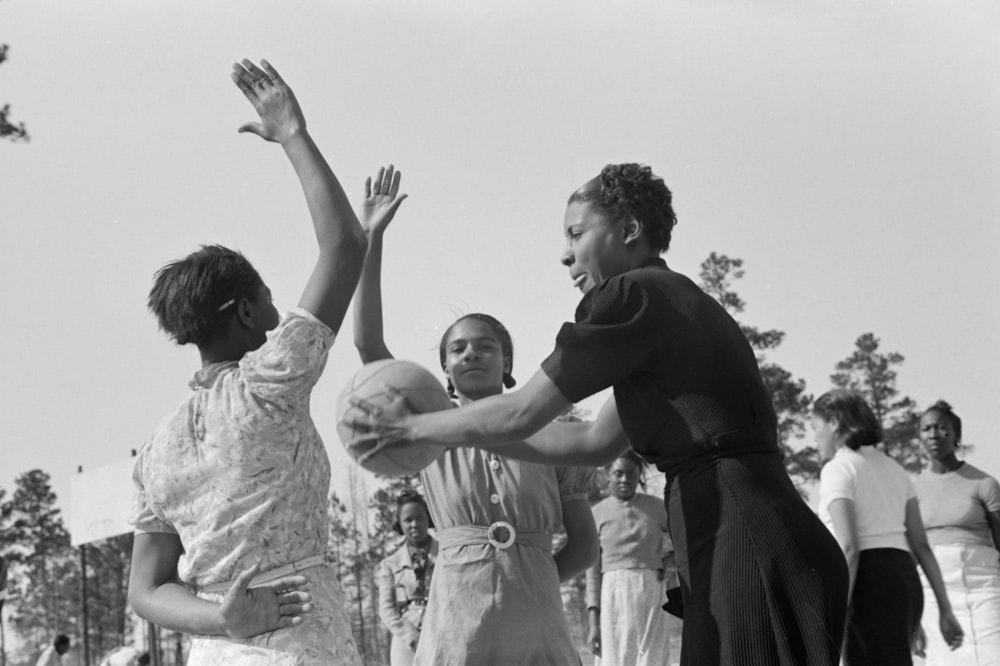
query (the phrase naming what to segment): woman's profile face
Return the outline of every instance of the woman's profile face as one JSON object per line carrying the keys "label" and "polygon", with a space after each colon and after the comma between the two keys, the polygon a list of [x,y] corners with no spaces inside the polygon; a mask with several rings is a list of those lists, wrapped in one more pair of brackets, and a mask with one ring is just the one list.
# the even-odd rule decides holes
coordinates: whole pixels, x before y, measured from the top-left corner
{"label": "woman's profile face", "polygon": [[919,424],[919,434],[921,442],[927,455],[934,459],[941,460],[951,457],[955,454],[957,447],[955,436],[954,424],[949,416],[938,411],[931,411],[921,416]]}
{"label": "woman's profile face", "polygon": [[640,477],[640,468],[634,461],[623,458],[619,458],[613,463],[609,472],[609,488],[612,494],[617,498],[621,500],[628,500],[635,496]]}
{"label": "woman's profile face", "polygon": [[429,517],[426,510],[422,504],[418,502],[408,502],[401,507],[399,511],[399,523],[406,541],[414,545],[422,545],[428,537]]}
{"label": "woman's profile face", "polygon": [[609,278],[631,269],[625,241],[625,224],[608,219],[587,202],[575,201],[567,206],[564,221],[564,235],[567,242],[560,260],[569,270],[573,286],[585,293]]}
{"label": "woman's profile face", "polygon": [[504,355],[501,342],[491,327],[486,323],[473,318],[459,320],[452,328],[445,344],[445,371],[459,395],[475,400],[502,392],[504,374],[509,371],[509,361]]}
{"label": "woman's profile face", "polygon": [[829,421],[814,413],[811,417],[811,423],[815,436],[815,442],[821,459],[827,460],[833,457],[840,443],[839,438],[836,432],[836,423]]}

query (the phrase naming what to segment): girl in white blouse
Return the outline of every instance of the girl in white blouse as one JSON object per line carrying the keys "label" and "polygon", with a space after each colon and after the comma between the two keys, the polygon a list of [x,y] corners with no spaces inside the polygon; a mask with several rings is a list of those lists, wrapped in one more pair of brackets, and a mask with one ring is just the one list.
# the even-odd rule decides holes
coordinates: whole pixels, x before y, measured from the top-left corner
{"label": "girl in white blouse", "polygon": [[864,399],[855,392],[837,388],[822,395],[813,405],[812,423],[819,452],[827,461],[821,472],[819,514],[824,523],[831,529],[846,557],[850,575],[847,627],[842,661],[848,666],[912,664],[910,642],[918,626],[923,600],[914,557],[931,582],[940,614],[940,629],[945,641],[953,647],[961,645],[962,631],[951,609],[936,561],[927,540],[909,473],[877,447],[882,438],[881,426]]}

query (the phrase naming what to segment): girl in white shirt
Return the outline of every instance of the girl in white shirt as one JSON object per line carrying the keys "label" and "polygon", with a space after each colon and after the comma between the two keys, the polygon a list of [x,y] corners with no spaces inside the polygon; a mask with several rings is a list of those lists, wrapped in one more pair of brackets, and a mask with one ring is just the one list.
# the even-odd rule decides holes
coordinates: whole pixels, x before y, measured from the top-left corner
{"label": "girl in white shirt", "polygon": [[819,515],[839,542],[847,560],[850,576],[847,625],[843,656],[844,665],[870,664],[883,666],[912,664],[910,645],[922,611],[923,597],[914,559],[919,562],[935,594],[940,617],[940,629],[946,643],[955,648],[962,643],[962,630],[953,614],[936,561],[927,540],[913,486],[908,473],[876,446],[882,439],[882,427],[861,395],[839,388],[822,395],[813,405],[812,423],[821,457],[828,460],[821,471]]}

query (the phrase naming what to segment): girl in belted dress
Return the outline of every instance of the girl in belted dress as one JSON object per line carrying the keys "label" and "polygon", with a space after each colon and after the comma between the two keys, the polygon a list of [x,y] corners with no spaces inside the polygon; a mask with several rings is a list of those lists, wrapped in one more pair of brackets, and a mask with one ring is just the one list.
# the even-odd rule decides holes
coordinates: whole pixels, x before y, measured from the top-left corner
{"label": "girl in belted dress", "polygon": [[428,597],[428,591],[437,554],[437,543],[428,530],[433,526],[426,502],[420,494],[412,490],[403,490],[396,500],[396,517],[393,529],[404,538],[397,548],[380,562],[376,572],[376,580],[379,591],[379,616],[392,634],[390,653],[390,666],[411,666],[419,638]]}
{"label": "girl in belted dress", "polygon": [[[739,326],[716,301],[685,276],[670,269],[660,255],[668,249],[676,217],[669,188],[646,165],[610,164],[570,195],[562,225],[566,243],[562,258],[572,285],[583,293],[574,321],[565,323],[556,337],[554,350],[523,388],[440,412],[413,415],[401,397],[351,423],[381,441],[424,442],[477,447],[536,462],[607,464],[630,446],[666,475],[665,501],[679,576],[684,619],[680,662],[684,666],[834,666],[838,663],[847,599],[848,568],[834,538],[800,497],[785,470],[777,440],[776,415],[753,351]],[[591,423],[561,423],[551,420],[568,406],[609,387],[615,391]]]}
{"label": "girl in belted dress", "polygon": [[[571,642],[562,607],[559,582],[581,572],[597,558],[596,531],[586,498],[594,477],[594,470],[576,467],[554,467],[522,462],[470,448],[450,448],[420,474],[436,530],[439,552],[414,663],[434,666],[534,664],[547,665],[580,664],[579,656]],[[445,331],[438,350],[450,394],[464,405],[514,386],[512,340],[506,328],[492,316],[477,313],[463,316]],[[380,272],[383,234],[404,196],[399,194],[399,175],[391,165],[365,184],[365,199],[360,216],[369,236],[369,248],[355,300],[355,342],[365,363],[392,357],[382,337]],[[552,535],[563,524],[569,537],[563,549],[552,555]]]}

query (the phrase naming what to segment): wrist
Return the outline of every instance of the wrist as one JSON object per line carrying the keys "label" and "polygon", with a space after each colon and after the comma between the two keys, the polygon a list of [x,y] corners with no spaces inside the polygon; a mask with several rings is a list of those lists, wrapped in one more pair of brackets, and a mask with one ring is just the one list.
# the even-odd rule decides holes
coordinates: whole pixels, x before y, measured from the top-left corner
{"label": "wrist", "polygon": [[280,134],[277,138],[278,143],[282,145],[287,151],[295,148],[296,146],[309,143],[310,137],[305,125],[304,123],[294,123],[282,128]]}

